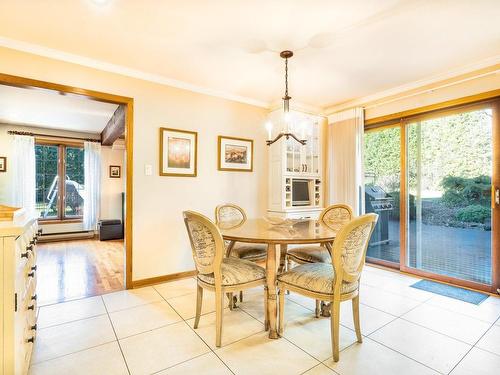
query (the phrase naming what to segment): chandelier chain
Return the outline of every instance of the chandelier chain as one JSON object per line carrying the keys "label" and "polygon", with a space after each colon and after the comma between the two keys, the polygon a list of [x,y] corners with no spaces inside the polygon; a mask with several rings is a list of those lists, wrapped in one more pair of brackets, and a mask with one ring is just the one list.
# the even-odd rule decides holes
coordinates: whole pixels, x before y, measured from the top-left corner
{"label": "chandelier chain", "polygon": [[285,61],[285,97],[288,97],[288,58],[286,58]]}

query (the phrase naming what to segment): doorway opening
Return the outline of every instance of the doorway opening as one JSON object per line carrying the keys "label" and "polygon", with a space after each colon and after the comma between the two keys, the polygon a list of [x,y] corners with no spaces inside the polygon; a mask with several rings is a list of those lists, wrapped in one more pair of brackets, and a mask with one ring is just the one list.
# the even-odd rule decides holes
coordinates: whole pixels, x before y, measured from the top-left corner
{"label": "doorway opening", "polygon": [[[8,152],[12,151],[14,137],[30,137],[34,139],[36,171],[35,186],[35,204],[43,234],[38,247],[37,270],[38,274],[37,293],[39,305],[52,304],[106,293],[132,287],[132,173],[133,115],[133,99],[100,92],[8,75],[0,74],[0,86],[2,100],[0,112],[0,141]],[[7,185],[12,186],[12,170],[10,176],[3,176]],[[9,191],[0,198],[8,203]]]}

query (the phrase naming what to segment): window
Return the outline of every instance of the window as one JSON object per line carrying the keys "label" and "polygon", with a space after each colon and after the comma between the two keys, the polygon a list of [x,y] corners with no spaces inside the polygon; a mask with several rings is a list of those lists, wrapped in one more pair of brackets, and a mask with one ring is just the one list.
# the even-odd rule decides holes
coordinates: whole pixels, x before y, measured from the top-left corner
{"label": "window", "polygon": [[84,166],[84,154],[83,147],[78,145],[72,145],[40,142],[36,144],[35,148],[36,166],[36,208],[39,213],[42,220],[61,220],[81,219],[83,215]]}

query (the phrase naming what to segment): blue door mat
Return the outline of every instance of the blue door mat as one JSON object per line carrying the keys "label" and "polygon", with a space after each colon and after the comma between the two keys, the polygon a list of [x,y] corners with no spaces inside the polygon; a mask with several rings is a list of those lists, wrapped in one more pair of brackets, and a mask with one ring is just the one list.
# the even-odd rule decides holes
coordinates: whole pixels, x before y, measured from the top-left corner
{"label": "blue door mat", "polygon": [[421,280],[411,285],[411,287],[422,290],[430,292],[451,298],[478,305],[486,299],[488,298],[488,295],[483,293],[477,292],[462,288],[440,283],[427,280]]}

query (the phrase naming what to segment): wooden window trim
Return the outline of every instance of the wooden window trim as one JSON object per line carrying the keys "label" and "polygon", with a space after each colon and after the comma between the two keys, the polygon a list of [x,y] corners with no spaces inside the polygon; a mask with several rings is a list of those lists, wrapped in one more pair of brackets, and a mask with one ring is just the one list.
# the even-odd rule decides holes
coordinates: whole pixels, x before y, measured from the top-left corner
{"label": "wooden window trim", "polygon": [[65,180],[66,163],[65,156],[67,147],[82,148],[83,150],[83,142],[74,142],[51,140],[43,138],[35,138],[35,145],[49,145],[58,147],[58,189],[59,193],[57,199],[58,214],[57,217],[51,218],[39,219],[40,224],[66,224],[83,222],[83,215],[77,216],[71,216],[67,217],[65,214],[64,205],[66,193]]}
{"label": "wooden window trim", "polygon": [[450,111],[455,110],[459,111],[463,108],[471,105],[495,102],[496,100],[500,99],[500,89],[495,90],[443,102],[416,108],[404,111],[365,120],[364,125],[365,129],[377,128],[386,125],[397,125],[402,121],[407,121],[420,116],[425,115],[429,116],[434,113],[438,113],[444,111]]}

